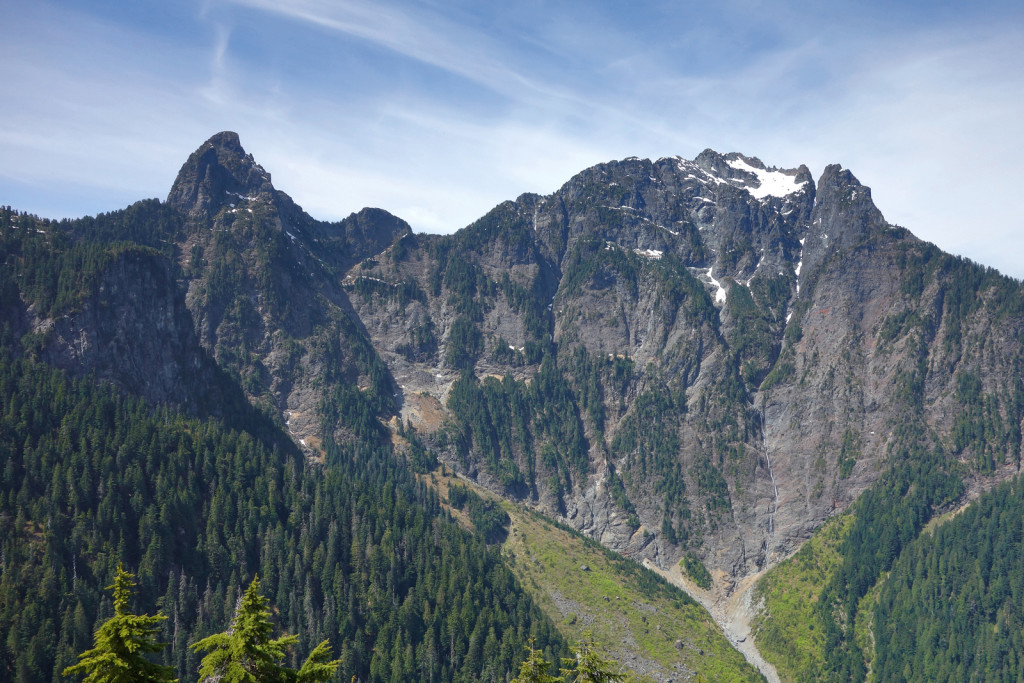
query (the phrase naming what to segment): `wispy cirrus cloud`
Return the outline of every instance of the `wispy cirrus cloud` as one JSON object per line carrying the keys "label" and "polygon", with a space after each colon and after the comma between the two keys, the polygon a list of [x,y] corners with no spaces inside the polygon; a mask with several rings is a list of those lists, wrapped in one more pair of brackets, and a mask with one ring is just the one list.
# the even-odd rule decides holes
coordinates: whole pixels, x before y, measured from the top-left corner
{"label": "wispy cirrus cloud", "polygon": [[19,99],[0,111],[0,201],[55,216],[115,208],[142,195],[163,196],[186,154],[217,129],[237,129],[245,145],[274,175],[275,183],[318,217],[338,218],[365,205],[379,205],[411,221],[415,228],[448,231],[465,225],[499,202],[525,191],[549,192],[587,165],[623,156],[695,155],[705,147],[758,155],[767,163],[781,165],[842,163],[870,185],[886,217],[949,249],[1024,276],[1013,255],[1023,249],[1020,200],[1024,74],[1024,10],[1009,3],[916,5],[912,2],[840,4],[728,0],[699,7],[652,0],[624,9],[615,2],[491,3],[338,0],[203,0],[194,4],[140,1],[129,6],[41,0],[12,10],[0,56],[0,78]]}
{"label": "wispy cirrus cloud", "polygon": [[550,88],[513,67],[514,55],[508,53],[484,31],[448,18],[427,5],[354,2],[350,1],[302,0],[284,3],[267,0],[227,0],[232,4],[306,23],[370,43],[379,47],[463,78],[484,88],[518,101],[529,95],[533,97],[564,96],[562,91]]}

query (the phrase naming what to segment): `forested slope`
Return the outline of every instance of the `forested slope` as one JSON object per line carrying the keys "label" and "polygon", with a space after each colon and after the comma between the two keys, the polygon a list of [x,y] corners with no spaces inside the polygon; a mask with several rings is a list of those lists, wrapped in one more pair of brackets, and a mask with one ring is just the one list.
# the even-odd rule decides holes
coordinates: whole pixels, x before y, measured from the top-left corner
{"label": "forested slope", "polygon": [[986,494],[954,518],[923,534],[902,553],[880,589],[874,615],[874,657],[871,678],[881,681],[1016,681],[1024,674],[1024,562],[1024,482],[1018,477]]}
{"label": "forested slope", "polygon": [[[96,383],[96,372],[78,379],[42,361],[51,356],[53,335],[30,327],[27,304],[75,318],[96,299],[103,319],[104,283],[134,274],[116,267],[125,252],[156,261],[162,257],[147,247],[70,240],[60,226],[6,213],[3,228],[3,344],[0,355],[0,443],[4,461],[0,484],[0,632],[5,633],[0,678],[22,681],[61,680],[60,671],[91,644],[92,630],[111,613],[104,591],[120,561],[139,575],[139,611],[164,612],[165,661],[176,667],[183,681],[195,680],[199,661],[187,645],[229,626],[238,593],[257,572],[283,630],[301,636],[297,657],[326,637],[342,660],[338,680],[389,680],[402,679],[473,680],[517,670],[527,638],[535,634],[552,659],[564,653],[561,637],[518,585],[497,554],[448,519],[435,497],[386,446],[372,440],[336,445],[328,428],[323,435],[324,466],[311,465],[271,418],[241,403],[172,402],[173,394],[159,404],[124,392],[130,383]],[[223,380],[229,394],[231,382],[205,365],[203,350],[186,336],[168,351],[171,364]],[[174,330],[145,329],[154,340]],[[121,278],[123,288],[139,285]]]}

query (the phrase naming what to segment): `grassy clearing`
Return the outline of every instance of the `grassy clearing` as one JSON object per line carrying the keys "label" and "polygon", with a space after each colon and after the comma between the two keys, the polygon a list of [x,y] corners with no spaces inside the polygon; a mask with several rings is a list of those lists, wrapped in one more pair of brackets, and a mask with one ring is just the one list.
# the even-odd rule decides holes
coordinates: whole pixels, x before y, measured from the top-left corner
{"label": "grassy clearing", "polygon": [[502,549],[517,576],[538,603],[570,639],[576,639],[586,630],[628,669],[674,678],[690,672],[708,681],[755,681],[763,679],[728,642],[707,612],[680,590],[634,562],[611,552],[594,542],[533,512],[505,503],[506,510],[512,519],[511,531]]}
{"label": "grassy clearing", "polygon": [[[586,632],[627,670],[636,674],[696,681],[764,681],[763,677],[727,641],[707,611],[677,587],[633,561],[616,554],[572,530],[524,508],[501,501],[512,522],[501,550],[519,581],[567,638],[578,641]],[[467,484],[481,497],[497,501],[499,497],[442,469],[420,476],[422,481],[436,490],[445,508],[469,531],[474,527],[466,514],[447,504],[450,486]]]}
{"label": "grassy clearing", "polygon": [[792,557],[772,569],[761,579],[757,588],[757,596],[764,601],[764,610],[752,621],[752,632],[758,647],[765,659],[772,663],[783,681],[817,681],[825,663],[824,633],[815,609],[820,593],[840,561],[838,548],[852,526],[853,515],[843,515],[829,521]]}

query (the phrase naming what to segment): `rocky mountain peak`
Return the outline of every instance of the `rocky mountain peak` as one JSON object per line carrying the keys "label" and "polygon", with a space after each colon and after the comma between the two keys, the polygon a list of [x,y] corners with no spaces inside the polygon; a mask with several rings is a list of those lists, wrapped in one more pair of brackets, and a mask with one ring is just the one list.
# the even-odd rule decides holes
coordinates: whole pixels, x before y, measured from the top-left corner
{"label": "rocky mountain peak", "polygon": [[360,251],[365,253],[364,257],[378,254],[390,245],[400,236],[411,234],[412,230],[405,221],[382,209],[367,207],[353,214],[340,223],[350,243],[360,245]]}
{"label": "rocky mountain peak", "polygon": [[846,211],[852,210],[854,214],[866,224],[877,224],[886,225],[881,213],[874,205],[871,194],[871,189],[863,184],[848,170],[837,164],[832,164],[825,168],[818,182],[818,204],[823,207],[829,206],[832,212],[840,208]]}
{"label": "rocky mountain peak", "polygon": [[756,199],[765,201],[772,197],[783,198],[813,189],[813,183],[809,170],[803,165],[794,169],[783,169],[766,166],[758,157],[750,157],[734,152],[723,155],[707,148],[694,160],[694,164],[719,182],[745,190]]}
{"label": "rocky mountain peak", "polygon": [[709,172],[713,172],[720,175],[724,174],[728,175],[728,168],[725,162],[723,155],[712,149],[708,148],[701,152],[693,161],[698,166],[704,170]]}
{"label": "rocky mountain peak", "polygon": [[813,273],[828,254],[837,250],[850,249],[877,230],[887,228],[888,224],[872,200],[870,188],[861,184],[851,172],[837,164],[826,166],[818,182],[816,199],[804,240],[803,259],[807,273]]}
{"label": "rocky mountain peak", "polygon": [[226,203],[232,203],[239,198],[252,199],[263,193],[274,193],[270,175],[242,148],[237,132],[225,131],[213,136],[192,153],[179,172],[166,202],[193,217],[210,216]]}

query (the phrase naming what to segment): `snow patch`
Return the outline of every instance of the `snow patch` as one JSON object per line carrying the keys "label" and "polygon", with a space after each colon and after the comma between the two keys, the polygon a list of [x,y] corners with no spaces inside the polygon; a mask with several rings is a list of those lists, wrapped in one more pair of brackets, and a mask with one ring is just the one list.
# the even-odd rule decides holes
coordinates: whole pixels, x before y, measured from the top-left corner
{"label": "snow patch", "polygon": [[[795,269],[796,285],[796,293],[798,296],[800,289],[800,279],[799,279],[802,268],[802,253],[806,237],[799,240],[801,246],[801,250],[799,259]],[[787,320],[788,323],[788,317]]]}
{"label": "snow patch", "polygon": [[[692,179],[702,183],[713,182],[716,184],[725,184],[727,181],[714,175],[710,174],[692,162],[687,160],[679,159],[677,162],[677,170],[687,173],[685,179]],[[696,174],[700,174],[699,178]]]}
{"label": "snow patch", "polygon": [[661,259],[663,255],[663,251],[650,249],[634,249],[633,252],[643,257],[656,260]]}
{"label": "snow patch", "polygon": [[746,285],[749,288],[751,282],[764,262],[764,253],[765,251],[762,247],[761,251],[761,255],[758,262],[753,271],[750,278],[748,278]]}
{"label": "snow patch", "polygon": [[795,176],[789,175],[780,171],[770,171],[757,168],[740,159],[727,160],[728,165],[735,169],[756,175],[759,185],[755,188],[744,188],[753,196],[758,199],[763,199],[770,196],[775,197],[784,197],[798,192],[804,189],[806,182],[797,182]]}
{"label": "snow patch", "polygon": [[714,278],[712,274],[713,270],[713,266],[708,268],[707,272],[707,276],[713,286],[716,287],[715,301],[723,305],[727,299],[727,294],[725,289],[719,281]]}

